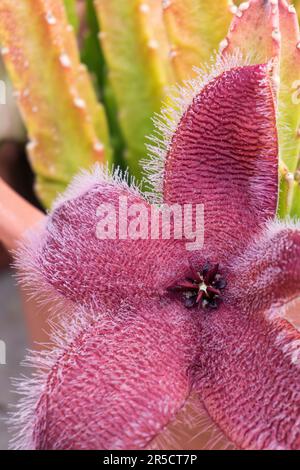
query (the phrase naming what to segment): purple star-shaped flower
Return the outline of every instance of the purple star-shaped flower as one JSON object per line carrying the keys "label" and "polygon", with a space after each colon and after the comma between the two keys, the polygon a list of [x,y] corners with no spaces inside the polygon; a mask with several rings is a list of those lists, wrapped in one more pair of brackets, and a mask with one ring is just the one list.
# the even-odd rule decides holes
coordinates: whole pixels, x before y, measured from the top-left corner
{"label": "purple star-shaped flower", "polygon": [[205,242],[202,250],[188,251],[184,240],[142,239],[99,239],[96,235],[99,206],[105,203],[118,209],[119,198],[125,196],[129,204],[144,204],[150,214],[151,205],[136,188],[98,168],[91,174],[86,173],[77,178],[65,195],[56,204],[40,232],[20,251],[19,261],[25,277],[24,282],[34,286],[39,294],[52,299],[64,320],[60,331],[55,331],[56,349],[35,356],[35,364],[44,369],[33,382],[25,383],[27,392],[16,418],[22,420],[22,436],[15,439],[15,447],[41,449],[145,449],[174,421],[191,396],[196,397],[229,440],[241,449],[300,449],[300,333],[285,315],[290,304],[300,295],[300,230],[295,223],[274,221],[278,197],[278,147],[274,93],[268,65],[240,65],[232,59],[224,63],[203,82],[197,81],[185,91],[183,110],[177,120],[166,111],[163,141],[151,147],[155,157],[148,165],[162,202],[169,204],[205,204]]}

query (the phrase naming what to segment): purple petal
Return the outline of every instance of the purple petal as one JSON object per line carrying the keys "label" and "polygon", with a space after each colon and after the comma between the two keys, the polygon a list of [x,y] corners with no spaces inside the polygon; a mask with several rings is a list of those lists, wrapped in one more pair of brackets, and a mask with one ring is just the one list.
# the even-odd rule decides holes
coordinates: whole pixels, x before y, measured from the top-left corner
{"label": "purple petal", "polygon": [[[161,292],[176,279],[180,279],[189,266],[183,242],[171,240],[151,239],[150,225],[146,223],[147,239],[133,240],[130,234],[125,240],[119,238],[119,214],[127,230],[131,219],[121,214],[119,207],[120,196],[127,201],[128,209],[134,204],[140,204],[145,209],[149,222],[151,206],[141,195],[137,189],[129,186],[117,176],[112,177],[99,168],[92,174],[86,173],[76,179],[69,190],[56,205],[41,232],[34,235],[31,241],[25,243],[18,256],[18,263],[23,274],[21,280],[39,295],[43,293],[46,298],[59,293],[63,299],[69,299],[79,305],[94,309],[114,307],[127,297],[136,295],[141,298]],[[115,239],[99,239],[97,232],[99,221],[105,219],[105,214],[99,215],[98,209],[104,203],[109,203],[113,211],[115,208],[117,230]]]}
{"label": "purple petal", "polygon": [[[300,293],[300,224],[272,222],[263,230],[261,235],[241,257],[237,257],[229,268],[228,289],[223,303],[215,315],[203,318],[201,322],[201,345],[194,373],[195,386],[209,414],[230,440],[243,449],[300,449],[300,334],[296,326],[300,319],[299,299]],[[293,322],[290,315],[292,309]]]}
{"label": "purple petal", "polygon": [[130,303],[125,302],[115,311],[100,314],[92,321],[90,313],[74,316],[73,324],[67,324],[63,333],[59,335],[59,348],[44,355],[38,354],[34,360],[39,369],[44,369],[44,373],[38,373],[36,381],[20,384],[20,391],[26,396],[20,404],[21,413],[14,418],[21,433],[16,438],[17,448],[24,448],[60,450],[75,449],[144,449],[176,415],[177,411],[184,405],[190,391],[187,370],[190,365],[197,337],[190,321],[190,313],[179,304],[157,299],[136,299]]}
{"label": "purple petal", "polygon": [[231,293],[237,303],[242,302],[243,306],[248,309],[254,308],[258,310],[267,309],[271,310],[273,306],[278,307],[285,304],[300,296],[300,224],[276,221],[268,224],[254,243],[252,243],[242,256],[234,260],[232,264],[232,273],[233,277],[230,281],[233,287]]}
{"label": "purple petal", "polygon": [[[223,64],[219,71],[220,75],[211,78],[201,85],[192,83],[196,91],[190,106],[189,104],[170,138],[169,121],[161,125],[164,136],[163,144],[166,148],[166,159],[161,161],[163,180],[163,200],[168,203],[182,203],[204,204],[205,216],[205,243],[208,251],[214,254],[217,260],[221,261],[245,247],[258,229],[268,218],[275,216],[278,191],[278,143],[276,125],[276,113],[271,81],[267,65],[241,66],[231,68]],[[162,143],[156,152],[155,147],[151,148],[157,160],[162,157]],[[148,167],[150,174],[154,162]],[[156,178],[153,168],[152,181]]]}
{"label": "purple petal", "polygon": [[203,319],[199,352],[193,372],[194,387],[210,416],[230,440],[240,449],[300,450],[300,334],[285,320],[268,320],[266,312],[262,311],[247,312],[242,305],[235,308],[224,303],[214,315]]}

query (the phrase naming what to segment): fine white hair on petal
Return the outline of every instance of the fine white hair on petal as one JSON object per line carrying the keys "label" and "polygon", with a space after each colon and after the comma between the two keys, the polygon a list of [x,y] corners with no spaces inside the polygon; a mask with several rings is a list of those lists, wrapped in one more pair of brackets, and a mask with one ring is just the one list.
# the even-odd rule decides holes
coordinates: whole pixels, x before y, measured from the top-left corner
{"label": "fine white hair on petal", "polygon": [[[282,220],[275,218],[267,221],[252,241],[245,252],[238,254],[236,258],[233,258],[228,266],[231,271],[236,273],[241,280],[245,276],[247,280],[249,276],[249,270],[256,266],[258,277],[255,281],[252,272],[252,279],[251,284],[247,284],[249,287],[248,291],[251,293],[251,305],[254,310],[259,311],[262,309],[261,303],[263,298],[257,295],[258,289],[270,285],[271,279],[283,276],[284,274],[285,265],[275,264],[268,257],[275,253],[278,260],[280,259],[280,255],[276,250],[283,250],[286,252],[293,249],[294,242],[289,237],[289,235],[300,233],[300,220],[289,218]],[[281,291],[285,295],[284,302],[280,295],[277,299],[275,296],[270,305],[266,307],[266,317],[270,322],[277,318],[284,318],[292,324],[287,314],[289,311],[293,311],[292,307],[299,304],[299,293],[295,292],[292,296],[288,297],[284,290]],[[240,287],[233,286],[231,293],[239,298]],[[254,282],[255,283],[256,295],[252,298]],[[294,259],[296,266],[296,259],[289,253],[290,260]],[[244,289],[243,294],[245,300],[246,293]],[[261,266],[259,270],[256,265]],[[264,295],[266,299],[266,293],[264,290]],[[279,241],[282,237],[282,243]],[[299,330],[299,326],[295,327]]]}
{"label": "fine white hair on petal", "polygon": [[[21,398],[10,414],[8,424],[13,436],[10,445],[10,449],[21,450],[30,450],[36,447],[34,431],[39,428],[41,415],[36,412],[38,408],[44,414],[44,400],[52,393],[49,385],[51,374],[58,370],[61,363],[67,364],[68,360],[73,363],[71,351],[76,351],[82,358],[85,353],[76,347],[76,341],[85,334],[91,334],[99,324],[99,317],[101,317],[101,327],[102,331],[122,328],[125,337],[131,333],[130,325],[136,321],[136,312],[132,307],[129,301],[124,300],[119,303],[118,311],[106,310],[94,312],[83,309],[74,308],[70,315],[65,318],[61,315],[59,321],[50,321],[51,331],[50,342],[44,346],[43,351],[31,351],[26,358],[23,365],[34,369],[31,378],[23,377],[14,381],[14,388]],[[172,403],[171,408],[163,400],[156,405],[163,415],[170,412],[170,420],[174,419]],[[61,431],[55,442],[54,450],[64,448],[64,439],[70,436]],[[107,348],[112,347],[114,339],[107,334]],[[95,419],[100,420],[104,418],[103,411],[95,412]],[[140,434],[135,442],[138,446],[140,441],[144,446],[144,439]],[[160,433],[163,428],[158,422],[155,428],[155,432]],[[123,446],[122,441],[114,440],[115,446]],[[152,358],[157,358],[154,350]],[[88,355],[89,361],[93,361],[89,353]],[[57,378],[61,379],[62,375],[58,373]],[[70,432],[70,428],[66,428],[66,433]],[[185,325],[180,325],[183,332]],[[100,364],[93,363],[94,368]],[[177,321],[179,325],[183,318]],[[149,410],[144,410],[146,416]],[[91,447],[94,444],[91,437]],[[172,324],[178,320],[174,318]],[[126,322],[123,321],[126,313]],[[66,355],[69,359],[64,361]],[[123,386],[127,386],[125,380]],[[148,421],[152,417],[149,415]],[[122,439],[121,435],[118,439]]]}
{"label": "fine white hair on petal", "polygon": [[39,257],[42,251],[44,241],[45,229],[47,222],[46,216],[43,220],[26,232],[22,239],[19,243],[17,249],[13,251],[14,261],[13,265],[16,272],[15,276],[20,286],[25,290],[28,300],[34,300],[38,306],[44,309],[47,314],[52,313],[56,313],[62,311],[66,314],[72,307],[73,303],[68,300],[57,291],[45,280],[41,274]]}
{"label": "fine white hair on petal", "polygon": [[270,238],[277,233],[281,232],[282,230],[286,230],[299,231],[300,233],[300,220],[295,218],[287,217],[286,219],[282,220],[278,219],[278,218],[271,220],[267,223],[266,228],[265,235],[269,237]]}
{"label": "fine white hair on petal", "polygon": [[[34,300],[49,313],[54,313],[63,312],[65,316],[69,310],[73,308],[74,304],[50,285],[42,274],[40,258],[42,254],[45,241],[46,231],[46,226],[49,220],[46,216],[42,221],[26,232],[23,238],[14,252],[14,266],[16,270],[16,277],[20,285],[24,288],[27,293],[28,298]],[[89,170],[83,170],[76,176],[73,179],[66,191],[59,196],[54,203],[51,212],[54,211],[68,201],[78,198],[95,187],[98,191],[100,185],[113,185],[125,190],[137,197],[145,198],[134,178],[129,175],[128,170],[124,173],[118,168],[110,170],[107,165],[102,165],[97,163]]]}
{"label": "fine white hair on petal", "polygon": [[43,245],[45,241],[45,229],[47,222],[46,216],[41,222],[27,231],[14,253],[14,261],[13,265],[16,272],[15,276],[19,284],[26,293],[26,297],[29,301],[33,300],[41,313],[50,318],[54,318],[59,321],[59,316],[68,317],[74,308],[74,303],[65,297],[49,284],[42,274],[40,263],[40,257],[43,251]]}
{"label": "fine white hair on petal", "polygon": [[104,316],[101,320],[104,329],[106,324],[110,327],[114,322],[118,323],[120,320],[113,315],[113,313],[108,311],[102,314],[89,312],[82,309],[74,308],[72,312],[68,315],[60,315],[58,320],[49,320],[49,325],[51,328],[51,333],[49,343],[43,345],[43,351],[29,351],[22,365],[33,370],[31,377],[24,376],[13,380],[13,387],[20,398],[17,404],[13,406],[8,418],[7,423],[13,437],[10,443],[10,449],[19,450],[34,450],[35,446],[33,433],[37,420],[36,413],[36,409],[43,394],[47,393],[47,386],[49,375],[62,356],[79,335],[91,328],[99,319],[99,315]]}
{"label": "fine white hair on petal", "polygon": [[247,252],[240,254],[230,262],[231,270],[235,271],[237,268],[242,271],[248,264],[250,259],[254,259],[257,255],[257,247],[265,246],[266,250],[273,237],[280,233],[288,230],[295,231],[300,231],[300,220],[294,219],[289,217],[283,220],[276,218],[268,220],[266,224],[262,228],[254,238],[247,250]]}
{"label": "fine white hair on petal", "polygon": [[130,191],[133,194],[142,197],[144,197],[141,190],[141,184],[137,183],[134,177],[130,175],[128,169],[124,172],[118,167],[109,168],[108,164],[95,163],[90,169],[81,170],[73,179],[66,190],[56,200],[53,205],[53,209],[57,208],[67,201],[80,197],[94,186],[103,184],[114,185],[118,185],[121,189],[123,188]]}
{"label": "fine white hair on petal", "polygon": [[185,81],[180,85],[175,86],[170,89],[170,93],[166,100],[160,113],[155,115],[153,119],[155,130],[152,135],[147,137],[149,143],[147,144],[148,154],[148,158],[142,162],[142,167],[145,175],[146,187],[149,199],[156,203],[161,203],[163,199],[163,190],[164,170],[166,158],[175,132],[184,114],[192,103],[195,97],[213,80],[225,72],[238,67],[250,65],[251,61],[250,55],[245,58],[238,49],[234,54],[223,56],[219,54],[212,56],[210,63],[202,68],[193,68],[196,74],[195,78]]}

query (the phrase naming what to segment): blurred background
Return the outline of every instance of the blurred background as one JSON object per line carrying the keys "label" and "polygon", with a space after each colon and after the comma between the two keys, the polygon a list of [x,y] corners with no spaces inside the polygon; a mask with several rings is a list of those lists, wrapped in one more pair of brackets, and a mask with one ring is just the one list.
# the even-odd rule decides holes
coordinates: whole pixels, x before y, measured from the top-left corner
{"label": "blurred background", "polygon": [[[8,429],[5,421],[9,406],[16,401],[17,397],[12,391],[11,378],[26,372],[20,365],[25,355],[25,351],[29,344],[20,295],[11,265],[11,258],[9,254],[0,243],[0,340],[4,342],[6,349],[6,364],[0,364],[0,449],[5,450],[8,446]],[[25,198],[33,204],[39,207],[39,204],[33,192],[33,175],[26,156],[25,145],[26,135],[15,101],[10,84],[6,81],[6,104],[0,104],[1,119],[0,124],[0,177]],[[0,57],[0,68],[2,72],[1,77],[5,76],[2,61]]]}
{"label": "blurred background", "polygon": [[[20,364],[25,355],[25,350],[29,345],[19,290],[16,285],[13,271],[10,266],[12,258],[0,243],[0,340],[4,342],[6,347],[6,364],[0,364],[0,450],[8,449],[8,432],[5,420],[8,410],[8,404],[14,403],[17,397],[12,393],[11,378],[19,376],[21,372],[25,372],[24,367],[22,371]],[[25,132],[15,104],[11,88],[7,87],[6,105],[1,104],[0,145],[0,177],[4,180],[20,194],[32,203],[38,206],[38,202],[33,193],[33,175],[30,169],[25,152]]]}
{"label": "blurred background", "polygon": [[[32,342],[29,336],[29,330],[24,313],[24,306],[12,266],[12,258],[0,242],[0,340],[5,346],[5,363],[0,356],[0,450],[8,450],[9,432],[6,421],[9,411],[17,401],[17,395],[13,392],[12,379],[31,372],[21,365],[26,355],[26,349],[32,347]],[[22,121],[16,102],[16,97],[4,66],[0,51],[0,80],[5,83],[5,103],[0,103],[0,177],[19,194],[39,209],[43,210],[33,190],[34,182],[34,175],[29,164],[26,151],[27,137],[25,127]],[[85,0],[77,0],[78,18],[82,18],[84,11]],[[78,41],[82,40],[85,34],[82,28],[78,33]]]}
{"label": "blurred background", "polygon": [[[13,10],[14,0],[0,0],[0,31],[10,42],[15,53],[10,56],[8,47],[2,47],[3,58],[11,67],[13,79],[20,93],[14,93],[0,53],[0,94],[5,89],[5,104],[0,95],[0,178],[39,210],[50,206],[57,193],[63,190],[80,167],[88,166],[98,160],[116,164],[124,168],[128,166],[132,175],[140,179],[139,160],[146,157],[145,136],[153,134],[152,116],[161,110],[161,102],[168,101],[170,86],[194,76],[193,66],[208,62],[214,52],[222,45],[226,48],[228,44],[224,39],[231,32],[232,45],[237,43],[242,52],[249,52],[249,45],[253,45],[254,59],[263,45],[273,41],[270,31],[264,27],[265,17],[261,18],[261,35],[252,25],[256,23],[260,24],[260,10],[250,14],[248,23],[245,5],[239,10],[240,0],[197,0],[193,1],[143,0],[48,0],[39,4],[42,11],[35,12],[37,1],[31,0],[16,12],[14,28],[4,26],[1,31],[1,12],[7,13],[6,8]],[[11,378],[27,372],[20,366],[27,348],[33,345],[29,334],[36,320],[36,308],[26,308],[16,283],[9,254],[0,243],[0,450],[7,449],[9,436],[5,420],[9,407],[18,398],[12,393]],[[288,194],[280,207],[282,217],[297,210],[300,215],[300,178],[294,180],[298,202],[295,208],[286,204],[291,186],[291,177],[296,168],[288,168],[282,165],[282,195]],[[283,76],[284,85],[288,91],[293,80],[298,79],[300,61],[296,62],[293,55]],[[17,96],[21,104],[31,139],[30,146],[25,150],[29,139],[16,104]],[[289,143],[288,156],[299,156],[299,140]],[[288,116],[288,125],[281,129],[295,128],[298,114]],[[6,364],[1,364],[1,344],[6,346]],[[300,0],[294,1],[300,18]],[[19,30],[20,38],[14,39],[13,29]],[[52,7],[57,15],[45,10],[47,4]],[[272,13],[272,1],[267,6]],[[62,51],[56,46],[62,42]],[[25,62],[21,63],[24,50]],[[36,20],[38,27],[31,26]],[[34,310],[34,315],[25,314]],[[191,3],[196,7],[192,12]],[[29,159],[35,172],[30,168]]]}
{"label": "blurred background", "polygon": [[[29,343],[27,335],[27,330],[23,319],[21,302],[12,273],[7,266],[2,265],[0,276],[0,332],[1,340],[5,342],[6,348],[6,365],[0,365],[0,450],[6,450],[8,446],[8,432],[6,420],[10,405],[16,402],[17,397],[12,391],[11,378],[26,372],[26,369],[20,365],[25,355],[25,350]],[[2,261],[7,260],[3,252],[2,257]]]}

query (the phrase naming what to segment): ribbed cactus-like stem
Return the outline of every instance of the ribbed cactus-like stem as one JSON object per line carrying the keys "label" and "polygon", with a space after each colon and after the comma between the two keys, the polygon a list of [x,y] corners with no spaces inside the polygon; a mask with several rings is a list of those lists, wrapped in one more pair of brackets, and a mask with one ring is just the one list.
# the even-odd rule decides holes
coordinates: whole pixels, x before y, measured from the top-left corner
{"label": "ribbed cactus-like stem", "polygon": [[291,172],[295,172],[297,168],[300,148],[300,46],[300,36],[297,16],[295,10],[288,6],[286,0],[279,0],[281,42],[280,75],[281,84],[280,91],[279,102],[281,106],[280,113],[281,113],[282,125],[279,124],[279,131],[282,144],[282,157]]}
{"label": "ribbed cactus-like stem", "polygon": [[299,218],[300,212],[300,175],[298,171],[297,171],[295,175],[295,178],[293,190],[293,196],[292,200],[290,213],[292,217],[296,217]]}
{"label": "ribbed cactus-like stem", "polygon": [[[240,7],[231,6],[235,14],[227,36],[222,42],[220,48],[224,55],[234,53],[237,49],[252,63],[265,62],[273,59],[278,61],[280,53],[280,44],[279,21],[278,6],[271,0],[249,0],[251,1],[242,3]],[[278,69],[273,71],[278,72]]]}
{"label": "ribbed cactus-like stem", "polygon": [[79,25],[79,19],[77,13],[77,0],[64,0],[64,3],[67,14],[68,19],[70,23],[74,28],[77,32]]}
{"label": "ribbed cactus-like stem", "polygon": [[0,145],[3,141],[10,140],[24,142],[26,138],[26,134],[17,106],[14,96],[13,92],[12,85],[9,79],[2,60],[0,55],[0,105],[2,108],[5,104],[5,119],[1,117],[0,122]]}
{"label": "ribbed cactus-like stem", "polygon": [[204,0],[163,0],[164,17],[170,43],[170,59],[175,70],[177,80],[182,80],[193,77],[193,67],[202,65],[209,60],[213,52],[218,49],[220,42],[227,33],[232,17],[230,6],[231,2],[227,0],[210,1]]}
{"label": "ribbed cactus-like stem", "polygon": [[287,213],[283,210],[280,214],[283,218],[288,212],[293,216],[300,217],[299,190],[299,184],[296,172],[299,167],[300,145],[300,37],[298,19],[295,9],[284,0],[279,1],[281,39],[281,52],[280,69],[281,83],[279,99],[280,108],[279,127],[279,133],[281,157],[287,166],[289,171],[289,181],[282,181],[281,185],[289,188],[288,195]]}
{"label": "ribbed cactus-like stem", "polygon": [[279,179],[280,177],[279,186],[279,193],[278,210],[278,214],[281,218],[291,213],[293,202],[293,194],[295,185],[294,174],[290,172],[286,164],[281,160],[279,169],[280,167]]}
{"label": "ribbed cactus-like stem", "polygon": [[166,92],[166,88],[173,82],[172,72],[168,57],[169,48],[163,20],[160,0],[129,0],[125,1],[115,0],[95,0],[95,6],[97,11],[101,29],[100,38],[109,70],[109,80],[117,101],[119,120],[126,143],[127,149],[126,162],[134,174],[138,176],[140,172],[139,160],[146,155],[145,137],[153,132],[153,127],[151,118],[155,112],[159,111]]}
{"label": "ribbed cactus-like stem", "polygon": [[247,3],[243,3],[240,8],[236,8],[236,15],[227,37],[222,44],[223,54],[232,53],[237,47],[254,63],[265,61],[270,61],[274,76],[274,86],[278,94],[279,109],[278,118],[279,142],[281,165],[280,199],[278,213],[282,218],[291,213],[293,204],[293,194],[295,186],[295,172],[297,168],[299,158],[300,142],[299,136],[300,102],[299,90],[300,86],[300,71],[299,26],[295,9],[285,0],[272,1],[252,0]]}
{"label": "ribbed cactus-like stem", "polygon": [[81,56],[83,61],[87,66],[93,78],[98,94],[102,101],[106,112],[110,135],[110,140],[112,148],[112,159],[115,165],[125,166],[123,159],[125,146],[118,118],[118,114],[115,96],[108,78],[108,69],[99,38],[99,24],[95,9],[94,0],[85,0],[85,24],[86,30],[83,36],[81,51]]}
{"label": "ribbed cactus-like stem", "polygon": [[18,99],[27,127],[31,141],[28,147],[30,160],[37,176],[36,189],[39,196],[45,205],[49,206],[58,191],[62,191],[80,167],[87,167],[97,160],[101,161],[110,154],[106,119],[102,106],[98,103],[86,69],[80,62],[79,54],[73,29],[69,24],[63,3],[59,0],[28,0],[24,2],[12,2],[8,0],[0,0],[0,41],[3,46],[2,53],[18,94]]}
{"label": "ribbed cactus-like stem", "polygon": [[294,3],[298,16],[298,17],[300,21],[300,0],[296,0],[292,3]]}

